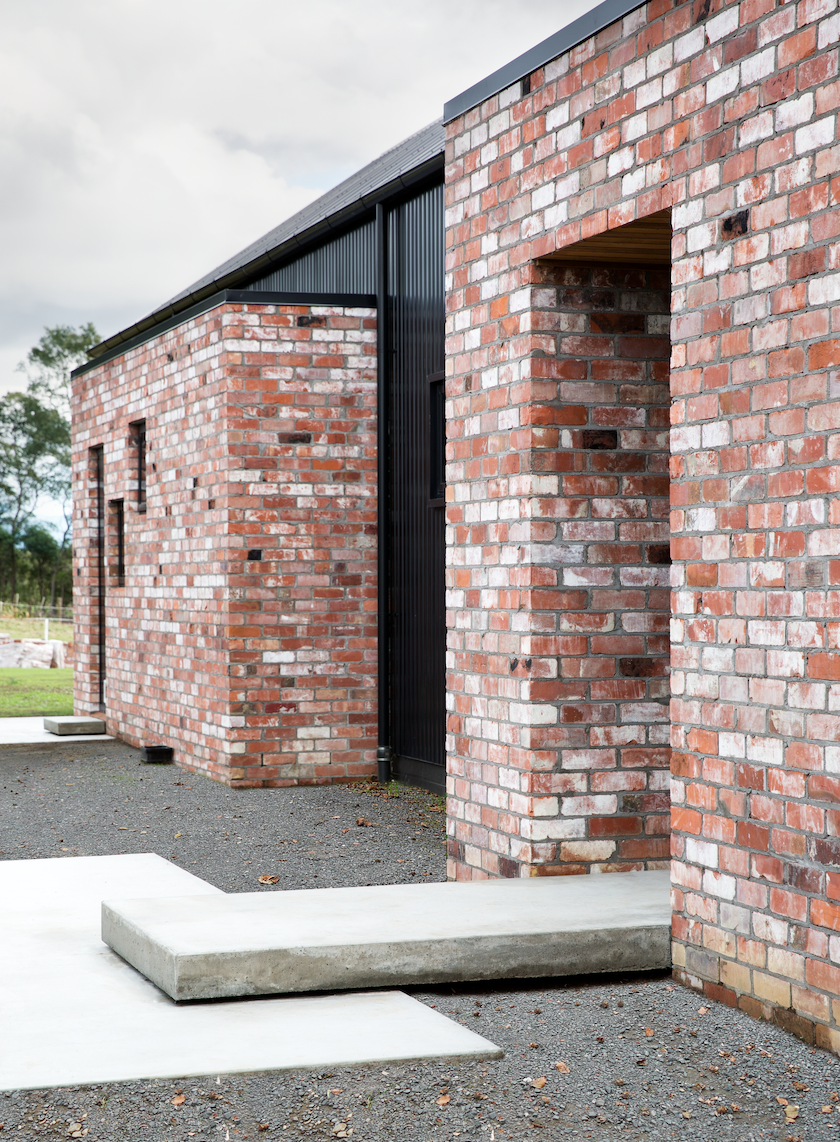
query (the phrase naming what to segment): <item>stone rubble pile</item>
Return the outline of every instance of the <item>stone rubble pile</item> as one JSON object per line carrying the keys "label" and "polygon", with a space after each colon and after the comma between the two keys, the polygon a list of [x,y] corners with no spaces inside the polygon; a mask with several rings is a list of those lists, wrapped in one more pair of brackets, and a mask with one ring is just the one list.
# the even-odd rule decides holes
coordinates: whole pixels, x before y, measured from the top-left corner
{"label": "stone rubble pile", "polygon": [[72,665],[72,647],[60,640],[14,639],[4,632],[0,632],[0,668],[61,668]]}

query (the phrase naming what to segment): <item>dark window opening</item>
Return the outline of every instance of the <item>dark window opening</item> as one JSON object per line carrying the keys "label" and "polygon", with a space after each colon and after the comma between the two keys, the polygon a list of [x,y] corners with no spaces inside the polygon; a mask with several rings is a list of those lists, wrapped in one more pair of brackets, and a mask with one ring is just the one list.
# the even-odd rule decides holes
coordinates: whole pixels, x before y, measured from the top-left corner
{"label": "dark window opening", "polygon": [[137,511],[142,513],[146,513],[147,503],[147,484],[146,480],[147,458],[146,420],[131,423],[132,443],[136,450]]}
{"label": "dark window opening", "polygon": [[124,500],[116,500],[109,503],[110,527],[111,534],[110,539],[111,549],[109,563],[111,570],[111,578],[114,585],[122,588],[125,584],[125,519]]}
{"label": "dark window opening", "polygon": [[429,469],[430,477],[429,496],[432,501],[443,501],[445,497],[445,398],[443,374],[434,374],[429,379]]}

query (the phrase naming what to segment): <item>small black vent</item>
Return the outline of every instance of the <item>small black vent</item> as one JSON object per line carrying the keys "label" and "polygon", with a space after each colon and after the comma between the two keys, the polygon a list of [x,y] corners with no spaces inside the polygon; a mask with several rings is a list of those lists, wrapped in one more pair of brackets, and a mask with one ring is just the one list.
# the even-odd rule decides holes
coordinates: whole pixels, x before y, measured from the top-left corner
{"label": "small black vent", "polygon": [[729,216],[722,221],[722,232],[724,239],[733,239],[745,235],[749,229],[749,212],[745,210]]}
{"label": "small black vent", "polygon": [[278,442],[281,444],[309,444],[312,440],[312,434],[309,432],[286,432],[278,434]]}
{"label": "small black vent", "polygon": [[621,676],[634,678],[656,677],[663,673],[662,660],[648,657],[640,658],[619,658],[619,671]]}
{"label": "small black vent", "polygon": [[250,561],[258,561],[262,560],[262,554],[263,554],[261,549],[248,549],[247,560]]}
{"label": "small black vent", "polygon": [[297,317],[297,327],[303,327],[324,326],[326,322],[326,318],[322,316],[306,315],[302,315]]}
{"label": "small black vent", "polygon": [[602,429],[584,429],[582,432],[582,447],[591,450],[616,450],[618,447],[618,434],[617,430]]}
{"label": "small black vent", "polygon": [[168,764],[173,762],[174,752],[172,747],[161,745],[146,745],[141,748],[141,762],[153,764]]}
{"label": "small black vent", "polygon": [[650,564],[663,565],[667,565],[671,564],[670,548],[669,544],[655,544],[647,546],[646,551],[648,562]]}

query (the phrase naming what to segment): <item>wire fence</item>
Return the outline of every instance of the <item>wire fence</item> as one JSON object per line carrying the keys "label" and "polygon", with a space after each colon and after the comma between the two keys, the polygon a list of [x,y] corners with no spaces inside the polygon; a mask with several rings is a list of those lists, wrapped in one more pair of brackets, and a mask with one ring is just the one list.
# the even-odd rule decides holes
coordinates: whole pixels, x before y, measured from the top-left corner
{"label": "wire fence", "polygon": [[73,623],[73,604],[65,604],[60,600],[56,605],[49,605],[44,598],[40,603],[12,601],[0,601],[0,618],[31,619],[47,618],[52,621]]}

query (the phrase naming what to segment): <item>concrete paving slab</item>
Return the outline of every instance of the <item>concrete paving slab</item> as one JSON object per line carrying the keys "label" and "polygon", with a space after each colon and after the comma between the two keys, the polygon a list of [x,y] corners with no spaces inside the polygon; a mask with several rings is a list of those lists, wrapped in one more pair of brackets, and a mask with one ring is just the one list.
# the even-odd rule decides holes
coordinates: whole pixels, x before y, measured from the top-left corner
{"label": "concrete paving slab", "polygon": [[[0,718],[0,749],[9,746],[18,747],[28,745],[38,746],[45,745],[55,746],[59,740],[57,735],[44,729],[44,717],[13,718]],[[115,737],[99,734],[77,734],[72,737],[72,741],[96,741],[101,742],[116,741]]]}
{"label": "concrete paving slab", "polygon": [[190,894],[193,899],[223,896],[218,890],[153,853],[129,855],[0,862],[0,913],[3,917],[3,938],[0,942],[0,1008],[3,1031],[0,1041],[0,1089],[40,1088],[148,1078],[180,1078],[192,1075],[324,1067],[428,1058],[491,1058],[503,1054],[494,1044],[399,992],[176,1005],[99,940],[99,922],[102,896],[157,893],[161,897]]}
{"label": "concrete paving slab", "polygon": [[106,731],[106,724],[104,720],[83,716],[56,716],[43,718],[43,729],[51,734],[62,736],[95,735],[104,735]]}
{"label": "concrete paving slab", "polygon": [[667,870],[605,875],[323,889],[280,892],[103,901],[102,940],[176,1000],[358,988],[667,968],[670,964],[670,882]]}

